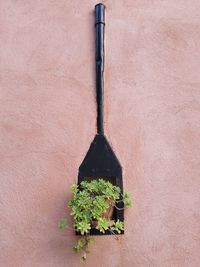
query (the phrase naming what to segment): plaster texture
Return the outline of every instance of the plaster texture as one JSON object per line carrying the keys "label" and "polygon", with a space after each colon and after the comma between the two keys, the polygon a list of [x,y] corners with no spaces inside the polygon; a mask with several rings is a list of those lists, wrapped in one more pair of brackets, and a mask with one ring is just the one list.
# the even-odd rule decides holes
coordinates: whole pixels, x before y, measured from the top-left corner
{"label": "plaster texture", "polygon": [[[124,187],[131,192],[134,202],[134,207],[125,213],[126,234],[117,241],[109,236],[96,238],[96,243],[92,245],[87,267],[200,267],[200,73],[200,0],[166,0],[108,0],[103,2],[106,6],[106,23],[105,112],[105,132],[123,166]],[[96,131],[94,40],[94,26],[93,9],[97,1],[65,0],[54,1],[50,0],[0,0],[0,25],[1,29],[0,46],[1,57],[0,70],[1,75],[0,108],[0,267],[77,267],[82,266],[77,255],[72,254],[71,249],[77,238],[72,232],[57,230],[57,221],[66,215],[71,222],[66,204],[70,196],[70,185],[76,181],[78,167],[87,151]]]}

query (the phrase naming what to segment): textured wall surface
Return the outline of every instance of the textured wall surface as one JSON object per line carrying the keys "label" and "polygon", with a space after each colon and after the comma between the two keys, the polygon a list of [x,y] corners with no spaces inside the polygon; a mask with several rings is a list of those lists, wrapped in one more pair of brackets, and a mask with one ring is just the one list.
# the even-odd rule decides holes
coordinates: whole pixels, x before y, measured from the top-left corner
{"label": "textured wall surface", "polygon": [[[200,267],[200,68],[200,0],[167,0],[109,0],[103,2],[107,5],[105,89],[105,132],[123,166],[124,187],[131,192],[134,200],[134,207],[126,212],[126,234],[117,241],[111,237],[97,237],[96,243],[92,245],[87,266],[92,267]],[[78,267],[83,265],[79,262],[79,256],[72,254],[71,249],[76,239],[73,233],[56,229],[59,217],[70,216],[65,204],[70,197],[70,185],[76,181],[78,167],[82,160],[96,131],[95,81],[94,70],[94,26],[93,9],[97,1],[65,0],[0,0],[0,24],[1,30],[0,45],[1,55],[0,68],[1,78],[0,101],[0,247],[0,267]]]}

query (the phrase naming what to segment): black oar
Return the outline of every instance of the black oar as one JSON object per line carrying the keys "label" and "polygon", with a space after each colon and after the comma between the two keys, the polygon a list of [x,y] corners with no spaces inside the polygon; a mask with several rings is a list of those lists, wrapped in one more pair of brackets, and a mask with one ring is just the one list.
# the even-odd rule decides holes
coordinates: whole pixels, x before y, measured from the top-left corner
{"label": "black oar", "polygon": [[[119,186],[121,190],[123,194],[122,172],[122,168],[116,156],[106,138],[104,135],[103,118],[103,100],[104,78],[103,76],[104,72],[104,39],[105,17],[105,6],[102,4],[97,4],[95,7],[95,17],[96,39],[96,90],[97,112],[97,133],[82,163],[79,168],[78,179],[78,185],[84,180],[89,180],[101,178],[105,180],[109,181],[113,184]],[[116,204],[119,209],[115,209],[113,215],[113,220],[118,220],[123,221],[124,217],[123,210],[123,202],[118,202],[120,203]],[[102,234],[97,230],[92,228],[90,234]],[[110,230],[105,233],[110,235]]]}

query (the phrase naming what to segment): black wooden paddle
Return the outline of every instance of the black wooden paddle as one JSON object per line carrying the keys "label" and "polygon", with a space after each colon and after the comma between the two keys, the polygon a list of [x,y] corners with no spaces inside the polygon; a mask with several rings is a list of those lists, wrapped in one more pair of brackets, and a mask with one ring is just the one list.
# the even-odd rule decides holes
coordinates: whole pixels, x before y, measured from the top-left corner
{"label": "black wooden paddle", "polygon": [[[119,186],[121,190],[123,194],[122,172],[122,168],[116,156],[106,138],[104,134],[103,115],[103,102],[104,80],[104,39],[105,17],[105,6],[102,4],[97,4],[95,7],[95,18],[96,40],[96,90],[97,112],[97,133],[84,159],[79,168],[78,179],[78,185],[84,180],[89,180],[101,178],[105,180],[109,181],[113,184]],[[119,209],[115,208],[112,219],[115,220],[119,219],[120,221],[124,220],[123,206],[123,202],[118,202],[120,203],[116,204]],[[97,229],[92,229],[90,234],[97,235],[102,234]],[[110,231],[108,231],[104,234],[110,234]]]}

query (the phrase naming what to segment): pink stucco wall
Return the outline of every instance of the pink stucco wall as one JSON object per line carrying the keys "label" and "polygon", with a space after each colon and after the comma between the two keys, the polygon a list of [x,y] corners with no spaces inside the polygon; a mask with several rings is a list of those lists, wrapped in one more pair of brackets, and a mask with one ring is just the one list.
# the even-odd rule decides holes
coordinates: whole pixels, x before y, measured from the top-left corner
{"label": "pink stucco wall", "polygon": [[[200,0],[165,0],[109,0],[103,2],[107,5],[105,91],[105,132],[123,166],[125,188],[131,192],[134,200],[134,207],[126,212],[126,234],[117,241],[110,236],[98,237],[96,243],[92,245],[87,266],[92,267],[200,267],[200,73]],[[70,197],[70,185],[76,181],[78,167],[82,160],[95,133],[96,115],[95,96],[93,7],[99,1],[63,0],[0,0],[1,51],[0,130],[0,216],[1,223],[0,236],[0,267],[78,267],[83,265],[79,262],[79,256],[72,254],[71,249],[76,239],[73,233],[57,230],[57,222],[60,217],[70,216],[65,204]]]}

